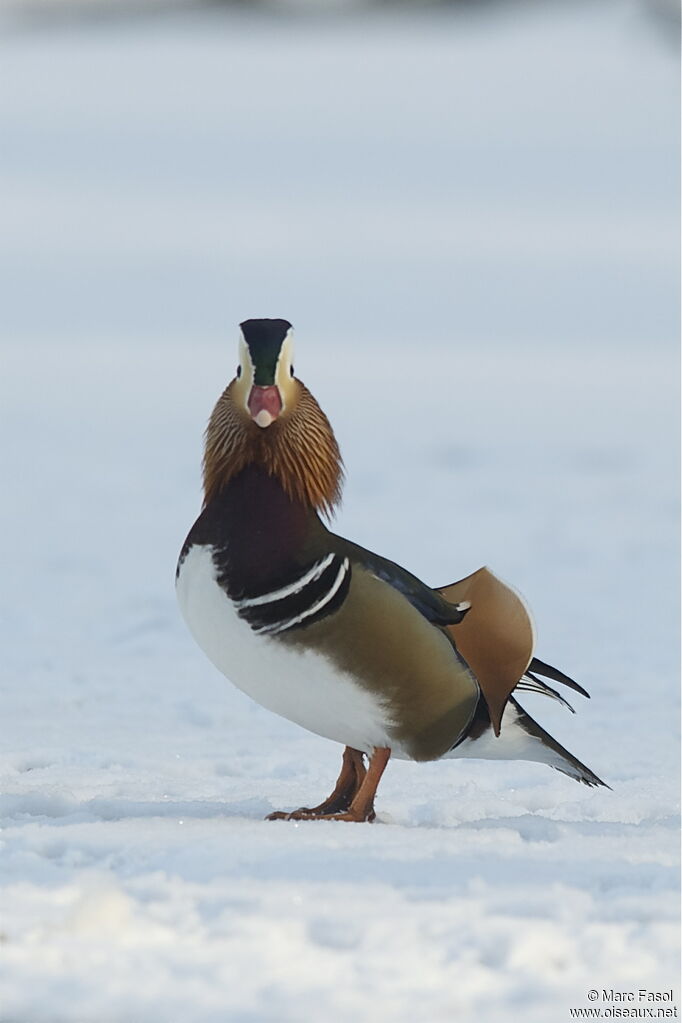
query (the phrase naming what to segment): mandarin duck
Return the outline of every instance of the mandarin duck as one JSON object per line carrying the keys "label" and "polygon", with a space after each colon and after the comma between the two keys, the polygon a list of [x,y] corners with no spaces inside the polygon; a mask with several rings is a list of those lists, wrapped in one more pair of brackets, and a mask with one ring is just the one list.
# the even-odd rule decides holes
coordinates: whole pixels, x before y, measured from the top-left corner
{"label": "mandarin duck", "polygon": [[188,629],[216,667],[246,694],[268,709],[344,747],[340,776],[331,795],[316,807],[270,814],[270,818],[373,821],[376,789],[390,756],[419,762],[458,757],[538,761],[592,787],[605,783],[550,736],[520,705],[515,694],[532,690],[566,704],[564,697],[543,678],[589,696],[575,681],[533,655],[534,635],[530,614],[519,596],[484,567],[452,585],[434,589],[397,564],[331,532],[325,524],[340,498],[343,469],[339,449],[328,419],[309,390],[294,374],[292,324],[282,319],[250,319],[241,324],[237,373],[216,402],[205,435],[203,508],[182,546],[176,573],[177,595]]}

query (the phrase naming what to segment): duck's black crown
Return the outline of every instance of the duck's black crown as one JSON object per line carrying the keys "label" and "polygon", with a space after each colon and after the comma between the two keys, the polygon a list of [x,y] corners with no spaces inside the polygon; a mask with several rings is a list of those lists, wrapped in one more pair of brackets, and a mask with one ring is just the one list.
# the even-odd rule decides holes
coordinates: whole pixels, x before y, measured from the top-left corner
{"label": "duck's black crown", "polygon": [[255,373],[254,383],[264,386],[274,383],[275,370],[282,345],[288,332],[292,326],[289,321],[282,319],[252,319],[241,322],[240,326],[244,339],[249,349]]}

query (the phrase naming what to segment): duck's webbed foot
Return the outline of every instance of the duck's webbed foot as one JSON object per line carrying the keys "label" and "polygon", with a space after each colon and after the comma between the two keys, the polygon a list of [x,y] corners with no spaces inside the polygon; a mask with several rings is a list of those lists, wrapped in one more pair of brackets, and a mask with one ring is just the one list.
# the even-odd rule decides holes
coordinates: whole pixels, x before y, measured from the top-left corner
{"label": "duck's webbed foot", "polygon": [[300,808],[291,812],[278,811],[268,815],[267,820],[335,820],[361,822],[370,822],[375,820],[374,799],[377,787],[390,756],[390,749],[375,749],[370,759],[369,768],[365,768],[363,753],[347,746],[344,750],[341,771],[334,790],[328,798],[314,808]]}

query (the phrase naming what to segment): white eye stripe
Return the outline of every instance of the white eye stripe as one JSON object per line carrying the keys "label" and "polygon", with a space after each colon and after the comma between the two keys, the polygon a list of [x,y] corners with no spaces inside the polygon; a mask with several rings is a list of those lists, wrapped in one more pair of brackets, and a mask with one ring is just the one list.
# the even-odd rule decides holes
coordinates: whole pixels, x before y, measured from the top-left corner
{"label": "white eye stripe", "polygon": [[280,386],[284,386],[291,377],[290,368],[293,362],[293,354],[294,350],[293,343],[293,332],[290,327],[282,344],[277,361],[275,372],[275,380]]}
{"label": "white eye stripe", "polygon": [[238,380],[242,381],[242,386],[245,387],[247,394],[253,381],[253,366],[249,349],[244,339],[243,335],[240,330],[239,349],[238,357],[239,361],[239,368],[241,371],[236,374]]}
{"label": "white eye stripe", "polygon": [[236,609],[243,609],[273,603],[299,593],[304,587],[317,580],[333,561],[335,556],[332,552],[324,559],[316,564],[300,578],[280,589],[256,597],[243,599],[235,602]]}
{"label": "white eye stripe", "polygon": [[265,634],[274,635],[284,631],[302,622],[306,619],[316,614],[333,599],[343,582],[349,567],[349,558],[344,558],[334,582],[329,591],[312,606],[291,619],[272,625],[263,626],[254,631],[258,634]]}

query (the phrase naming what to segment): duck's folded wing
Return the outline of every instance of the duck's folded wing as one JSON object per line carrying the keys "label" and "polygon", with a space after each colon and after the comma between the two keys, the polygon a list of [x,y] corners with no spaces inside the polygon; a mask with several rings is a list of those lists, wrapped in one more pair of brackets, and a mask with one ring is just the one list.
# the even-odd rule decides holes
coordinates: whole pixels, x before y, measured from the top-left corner
{"label": "duck's folded wing", "polygon": [[446,587],[431,588],[399,565],[340,537],[333,536],[334,551],[348,557],[397,590],[432,624],[446,628],[457,649],[476,677],[487,704],[494,733],[499,736],[502,715],[510,694],[526,671],[533,657],[534,631],[529,611],[520,596],[485,567]]}
{"label": "duck's folded wing", "polygon": [[[520,595],[485,567],[448,586],[432,588],[399,565],[343,538],[332,534],[332,546],[335,552],[348,557],[397,590],[432,624],[446,628],[457,650],[476,676],[487,705],[495,734],[499,736],[502,716],[510,695],[523,678],[530,677],[529,669],[570,687],[587,696],[585,690],[558,670],[533,657],[535,633],[529,609]],[[556,692],[539,680],[533,691],[543,691],[547,696]]]}
{"label": "duck's folded wing", "polygon": [[487,568],[483,567],[465,578],[448,586],[438,588],[438,592],[450,603],[467,602],[472,606],[463,621],[454,628],[448,624],[448,629],[456,643],[457,648],[475,674],[488,707],[495,735],[499,735],[502,715],[510,695],[530,665],[534,646],[534,629],[529,611],[521,597],[510,587],[499,579]]}

